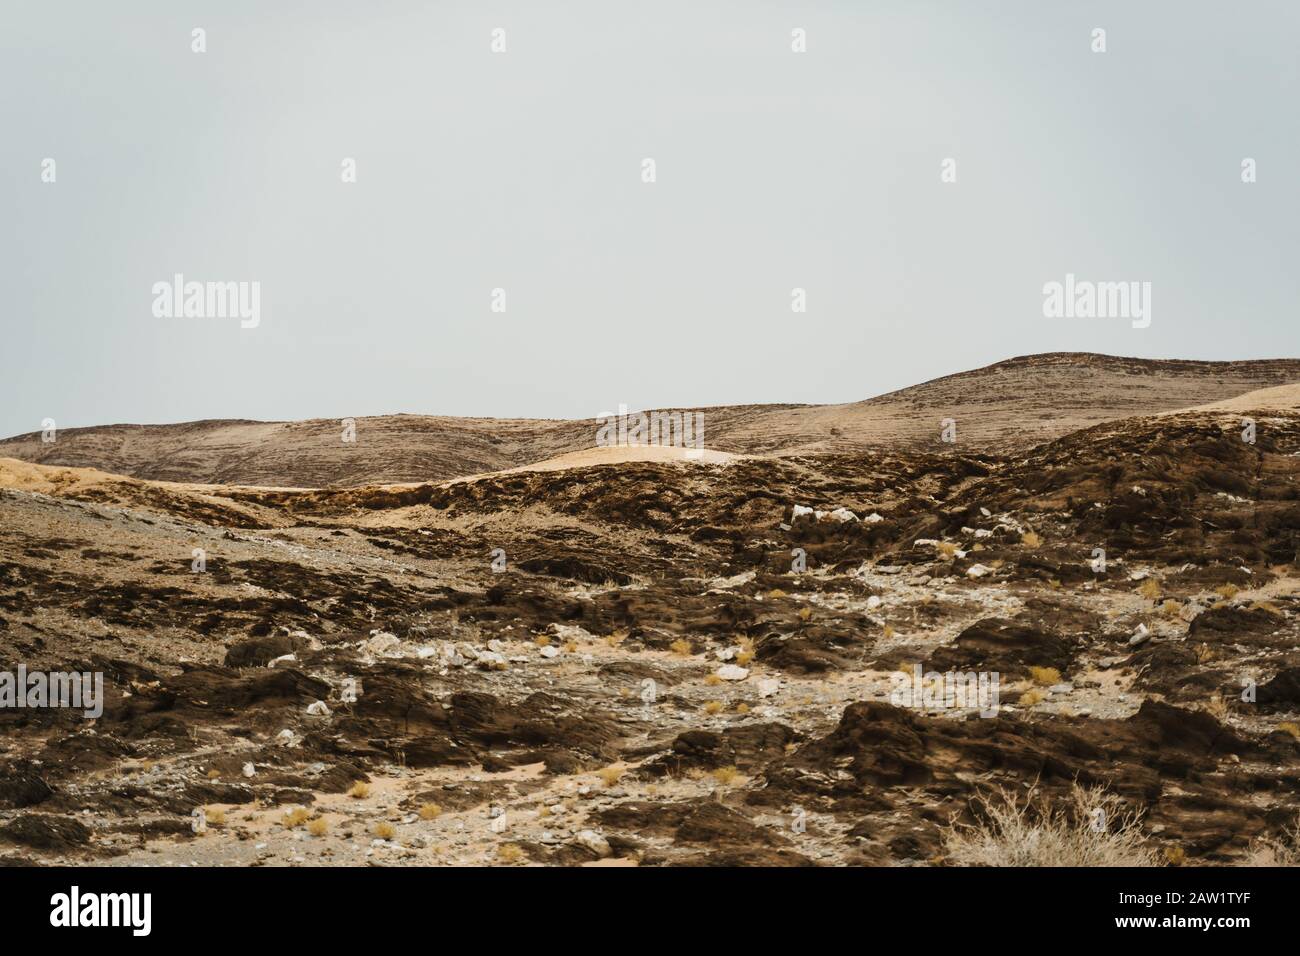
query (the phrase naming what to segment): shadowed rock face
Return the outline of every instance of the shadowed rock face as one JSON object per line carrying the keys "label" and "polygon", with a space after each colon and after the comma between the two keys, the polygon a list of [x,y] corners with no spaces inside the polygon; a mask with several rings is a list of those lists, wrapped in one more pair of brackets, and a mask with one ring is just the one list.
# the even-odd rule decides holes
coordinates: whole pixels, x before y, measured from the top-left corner
{"label": "shadowed rock face", "polygon": [[[1300,810],[1300,610],[1294,566],[1300,547],[1300,416],[1260,413],[1255,444],[1241,441],[1238,416],[1200,412],[1101,423],[1014,454],[959,443],[928,451],[798,455],[689,466],[654,462],[492,475],[457,483],[286,490],[168,486],[42,468],[0,495],[0,668],[102,671],[105,714],[92,725],[70,711],[0,709],[0,858],[103,862],[366,863],[496,862],[504,843],[534,861],[573,866],[606,856],[653,865],[921,864],[942,858],[944,826],[972,819],[972,800],[995,786],[1058,798],[1076,781],[1105,786],[1143,813],[1148,841],[1203,863],[1240,863],[1258,838],[1278,836]],[[969,706],[911,706],[895,692],[914,669],[998,674],[999,706],[992,718]],[[281,819],[295,805],[321,817],[330,832],[299,840]],[[195,835],[189,819],[195,807],[224,808],[226,821]],[[394,821],[397,838],[370,846],[376,822]],[[356,780],[370,781],[369,795],[347,796]],[[826,513],[795,518],[795,504]]]}
{"label": "shadowed rock face", "polygon": [[[873,449],[947,452],[939,437],[941,419],[954,419],[961,443],[986,453],[1026,448],[1100,422],[1205,404],[1300,379],[1300,360],[1203,362],[1132,359],[1084,353],[1052,353],[1012,359],[852,404],[723,406],[705,409],[705,444],[727,452],[768,455],[841,454]],[[433,481],[518,467],[594,446],[597,426],[593,420],[482,419],[416,415],[391,415],[356,419],[356,442],[344,443],[340,420],[288,422],[204,421],[170,425],[120,425],[62,429],[52,444],[33,433],[0,441],[0,455],[50,465],[89,467],[151,480],[297,487],[354,486],[374,483]]]}

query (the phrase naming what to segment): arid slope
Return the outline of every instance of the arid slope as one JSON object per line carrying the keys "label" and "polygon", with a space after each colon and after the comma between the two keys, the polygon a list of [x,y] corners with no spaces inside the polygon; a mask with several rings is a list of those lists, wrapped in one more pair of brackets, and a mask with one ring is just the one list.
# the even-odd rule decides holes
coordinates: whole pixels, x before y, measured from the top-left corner
{"label": "arid slope", "polygon": [[[705,409],[705,445],[730,453],[784,455],[855,452],[870,449],[941,451],[940,420],[955,419],[959,441],[967,451],[988,454],[1022,449],[1090,425],[1134,415],[1154,414],[1233,398],[1251,390],[1300,382],[1300,360],[1197,362],[1130,359],[1083,353],[1053,353],[1012,359],[852,404],[728,406]],[[393,415],[357,419],[357,442],[344,444],[338,420],[286,422],[206,421],[167,425],[114,425],[60,430],[54,443],[44,444],[38,432],[0,441],[0,455],[50,465],[89,467],[136,477],[170,481],[299,487],[350,486],[387,482],[430,481],[509,469],[592,448],[595,438],[594,422]]]}

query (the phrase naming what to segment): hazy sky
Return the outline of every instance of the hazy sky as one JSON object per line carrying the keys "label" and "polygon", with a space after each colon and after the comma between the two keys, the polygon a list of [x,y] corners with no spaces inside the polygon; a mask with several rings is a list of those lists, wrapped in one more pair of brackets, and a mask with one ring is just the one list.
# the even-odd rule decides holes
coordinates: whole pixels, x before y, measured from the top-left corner
{"label": "hazy sky", "polygon": [[[1062,350],[1205,359],[1300,356],[1297,285],[1300,274],[1300,3],[1280,2],[787,2],[664,0],[649,2],[102,2],[95,0],[0,5],[0,290],[4,290],[0,434],[34,431],[47,416],[62,426],[220,418],[293,419],[403,412],[583,418],[612,408],[849,401],[1018,354]],[[1126,319],[1045,319],[1042,286],[1065,278],[1152,283],[1151,327],[1135,330]],[[261,282],[260,326],[244,330],[235,318],[155,318],[152,285],[178,273],[188,280]],[[791,313],[794,287],[807,289],[807,313]],[[1256,159],[1258,182],[1242,183],[1242,158]],[[940,182],[943,159],[956,159],[957,182]],[[806,29],[807,53],[791,52],[793,29]],[[343,158],[356,159],[357,182],[341,182]],[[506,289],[506,313],[491,312],[492,289]],[[206,53],[191,52],[193,28],[206,29]],[[504,29],[507,53],[491,52],[493,29]],[[1106,53],[1092,52],[1095,27],[1106,29]],[[657,182],[641,181],[645,157],[656,161]],[[56,160],[56,182],[42,182],[44,159]]]}

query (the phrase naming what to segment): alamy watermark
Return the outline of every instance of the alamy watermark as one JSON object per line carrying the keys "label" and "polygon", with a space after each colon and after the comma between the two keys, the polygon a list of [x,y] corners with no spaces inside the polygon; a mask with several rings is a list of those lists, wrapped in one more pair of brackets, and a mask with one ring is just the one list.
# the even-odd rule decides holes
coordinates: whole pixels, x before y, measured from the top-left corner
{"label": "alamy watermark", "polygon": [[629,415],[626,405],[620,403],[618,413],[601,412],[597,417],[596,447],[641,446],[657,446],[687,448],[687,457],[698,457],[704,450],[704,412],[661,411],[641,412]]}
{"label": "alamy watermark", "polygon": [[996,672],[925,672],[918,662],[911,673],[899,672],[892,676],[893,686],[889,701],[895,706],[931,710],[960,709],[976,709],[983,718],[996,717],[999,711],[999,690],[1000,674]]}
{"label": "alamy watermark", "polygon": [[239,318],[242,329],[256,328],[260,323],[260,281],[239,281],[213,282],[185,281],[183,274],[174,274],[172,281],[158,281],[152,285],[153,300],[152,313],[156,318]]}
{"label": "alamy watermark", "polygon": [[1043,285],[1043,315],[1048,318],[1129,318],[1133,328],[1148,328],[1151,323],[1151,283],[1134,281],[1114,282],[1097,282],[1076,279],[1074,273],[1067,273],[1064,282],[1051,281]]}
{"label": "alamy watermark", "polygon": [[0,709],[44,709],[63,708],[82,709],[84,718],[95,719],[101,716],[103,711],[103,672],[61,672],[29,671],[21,663],[15,671],[0,671]]}

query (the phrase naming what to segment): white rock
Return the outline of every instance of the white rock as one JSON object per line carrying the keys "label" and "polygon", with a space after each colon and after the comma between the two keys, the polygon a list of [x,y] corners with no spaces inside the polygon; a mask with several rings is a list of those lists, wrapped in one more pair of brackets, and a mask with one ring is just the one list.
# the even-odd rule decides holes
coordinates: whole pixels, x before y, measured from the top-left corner
{"label": "white rock", "polygon": [[540,647],[540,653],[543,658],[552,659],[558,657],[560,653],[559,648],[549,645]]}
{"label": "white rock", "polygon": [[980,564],[975,564],[968,569],[966,573],[968,577],[979,578],[985,576],[992,570]]}
{"label": "white rock", "polygon": [[252,778],[256,772],[254,764],[249,761],[242,766],[242,775],[247,778]]}
{"label": "white rock", "polygon": [[1136,646],[1141,644],[1148,640],[1151,636],[1148,630],[1144,624],[1139,624],[1137,632],[1128,640],[1129,646]]}
{"label": "white rock", "polygon": [[811,517],[815,517],[815,512],[813,508],[795,504],[793,507],[792,516],[792,522],[796,521],[800,518],[806,516]]}
{"label": "white rock", "polygon": [[293,663],[297,661],[296,654],[290,653],[273,659],[268,662],[268,667],[275,667],[281,664]]}
{"label": "white rock", "polygon": [[401,643],[395,634],[380,631],[375,633],[364,645],[364,649],[368,654],[377,655],[384,654]]}
{"label": "white rock", "polygon": [[508,669],[508,663],[506,659],[502,654],[493,651],[483,650],[476,653],[476,663],[480,668],[488,670],[503,670]]}
{"label": "white rock", "polygon": [[829,513],[828,517],[838,522],[844,523],[858,520],[857,514],[841,506],[835,509]]}
{"label": "white rock", "polygon": [[317,700],[308,706],[307,713],[313,716],[329,716],[331,712],[325,702],[321,700]]}
{"label": "white rock", "polygon": [[874,512],[862,518],[862,522],[871,524],[878,523],[884,520],[880,514]]}
{"label": "white rock", "polygon": [[749,671],[747,668],[732,664],[725,664],[715,672],[716,676],[725,681],[740,681],[744,680],[748,677]]}
{"label": "white rock", "polygon": [[738,649],[733,647],[720,649],[715,652],[715,656],[720,660],[725,662],[734,659]]}
{"label": "white rock", "polygon": [[592,830],[582,830],[575,835],[574,842],[592,851],[602,858],[610,856],[612,852],[610,845],[604,837]]}
{"label": "white rock", "polygon": [[872,595],[868,597],[866,604],[868,610],[874,610],[880,607],[883,603],[880,597],[875,595]]}

